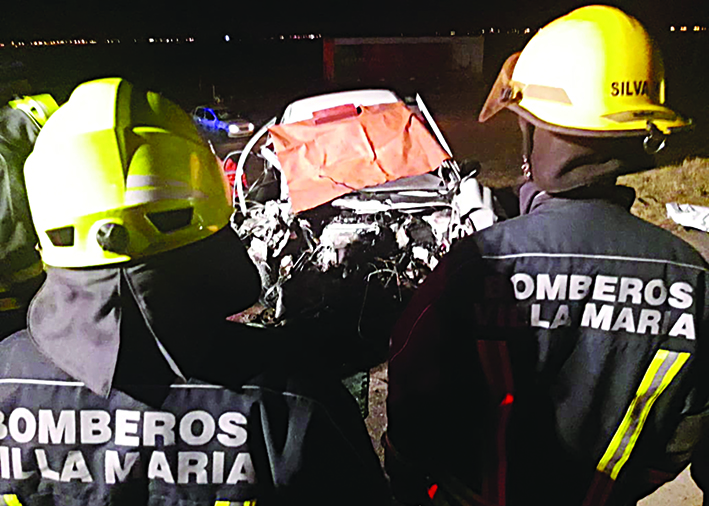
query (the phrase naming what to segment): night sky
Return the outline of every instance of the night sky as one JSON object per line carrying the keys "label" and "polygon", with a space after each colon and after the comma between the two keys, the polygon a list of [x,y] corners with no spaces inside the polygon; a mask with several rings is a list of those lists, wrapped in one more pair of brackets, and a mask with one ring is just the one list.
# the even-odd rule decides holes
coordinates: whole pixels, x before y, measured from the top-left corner
{"label": "night sky", "polygon": [[[111,1],[83,0],[51,0],[14,2],[4,6],[0,22],[0,39],[23,38],[27,40],[63,37],[124,37],[173,36],[218,37],[228,33],[233,37],[255,37],[286,33],[318,33],[327,36],[429,35],[454,31],[459,34],[486,27],[519,28],[527,26],[538,27],[576,7],[590,3],[576,0],[488,0],[484,2],[473,0],[431,0],[427,2],[399,1],[363,1],[300,2],[292,0],[287,8],[283,1],[271,2],[260,0],[180,0],[115,0]],[[638,18],[651,30],[666,30],[670,24],[709,24],[709,0],[615,0],[606,3],[620,7]]]}

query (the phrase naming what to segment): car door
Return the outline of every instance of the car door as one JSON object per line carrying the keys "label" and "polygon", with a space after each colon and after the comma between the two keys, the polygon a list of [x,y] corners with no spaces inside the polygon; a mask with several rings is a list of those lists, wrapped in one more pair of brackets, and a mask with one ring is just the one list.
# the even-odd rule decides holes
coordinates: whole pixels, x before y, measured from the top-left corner
{"label": "car door", "polygon": [[204,111],[204,121],[203,126],[207,129],[211,131],[216,131],[218,128],[218,120],[215,114],[211,109],[205,108]]}

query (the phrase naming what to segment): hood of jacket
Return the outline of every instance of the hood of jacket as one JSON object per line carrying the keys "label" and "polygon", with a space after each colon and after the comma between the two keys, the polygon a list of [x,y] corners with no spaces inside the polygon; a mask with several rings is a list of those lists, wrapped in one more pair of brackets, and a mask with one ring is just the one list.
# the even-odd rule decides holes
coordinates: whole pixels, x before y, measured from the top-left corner
{"label": "hood of jacket", "polygon": [[617,185],[605,185],[601,184],[586,186],[566,192],[553,194],[543,190],[533,181],[528,181],[521,186],[519,190],[520,214],[528,214],[548,204],[577,200],[602,200],[616,204],[629,211],[636,196],[634,188]]}
{"label": "hood of jacket", "polygon": [[114,384],[170,384],[175,377],[189,378],[204,364],[206,350],[212,349],[207,343],[223,337],[227,317],[252,305],[260,295],[260,279],[257,271],[235,233],[228,227],[202,241],[140,261],[102,268],[70,269],[48,267],[47,280],[31,303],[28,319],[28,329],[38,348],[59,367],[73,377],[81,381],[97,395],[107,396]]}
{"label": "hood of jacket", "polygon": [[642,137],[616,138],[598,138],[564,135],[535,127],[521,117],[519,121],[523,140],[523,153],[530,164],[531,178],[539,188],[549,193],[562,193],[582,187],[600,185],[608,186],[613,184],[618,176],[651,169],[655,167],[655,160],[653,156],[645,152]]}

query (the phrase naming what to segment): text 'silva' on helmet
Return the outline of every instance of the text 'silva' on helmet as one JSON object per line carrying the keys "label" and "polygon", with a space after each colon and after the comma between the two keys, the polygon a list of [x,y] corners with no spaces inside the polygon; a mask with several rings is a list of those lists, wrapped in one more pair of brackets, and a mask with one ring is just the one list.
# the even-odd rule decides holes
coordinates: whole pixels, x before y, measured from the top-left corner
{"label": "text 'silva' on helmet", "polygon": [[665,83],[663,62],[659,51],[642,25],[634,18],[614,7],[593,5],[580,8],[548,24],[532,37],[521,53],[514,54],[506,62],[480,114],[480,121],[485,121],[503,108],[508,107],[537,127],[569,135],[606,137],[647,135],[649,130],[657,130],[666,135],[690,126],[692,122],[665,106]]}
{"label": "text 'silva' on helmet", "polygon": [[50,266],[71,268],[109,265],[143,258],[180,247],[206,238],[228,224],[232,212],[225,178],[213,154],[200,137],[188,115],[176,105],[157,93],[140,91],[127,81],[117,78],[107,78],[84,83],[76,88],[67,102],[57,110],[45,124],[25,165],[25,177],[30,207],[39,238],[43,261]]}

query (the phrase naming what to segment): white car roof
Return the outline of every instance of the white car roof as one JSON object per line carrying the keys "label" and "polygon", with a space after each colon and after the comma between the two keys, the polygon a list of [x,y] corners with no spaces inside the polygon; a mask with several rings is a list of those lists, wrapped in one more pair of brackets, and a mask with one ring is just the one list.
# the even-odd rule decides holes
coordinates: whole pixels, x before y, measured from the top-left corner
{"label": "white car roof", "polygon": [[292,123],[313,118],[313,112],[327,109],[343,105],[352,104],[356,107],[390,103],[401,101],[397,95],[390,90],[382,89],[367,89],[363,90],[358,90],[338,92],[301,99],[290,104],[286,109],[280,123]]}

